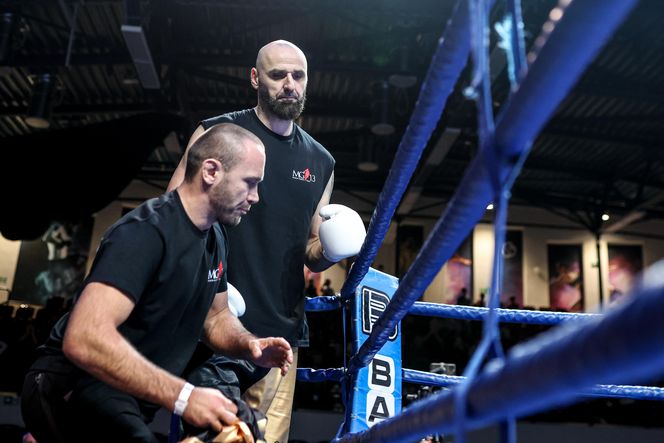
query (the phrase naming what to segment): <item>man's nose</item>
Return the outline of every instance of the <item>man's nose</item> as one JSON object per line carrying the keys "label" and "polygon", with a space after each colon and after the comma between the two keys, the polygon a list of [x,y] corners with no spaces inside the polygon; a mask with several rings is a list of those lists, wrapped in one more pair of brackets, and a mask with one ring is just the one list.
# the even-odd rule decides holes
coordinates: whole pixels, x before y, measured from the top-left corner
{"label": "man's nose", "polygon": [[284,89],[289,90],[293,90],[294,88],[295,82],[292,76],[292,74],[288,73],[285,78],[284,85]]}
{"label": "man's nose", "polygon": [[247,199],[250,204],[256,204],[259,200],[258,190],[259,189],[255,188],[250,191]]}

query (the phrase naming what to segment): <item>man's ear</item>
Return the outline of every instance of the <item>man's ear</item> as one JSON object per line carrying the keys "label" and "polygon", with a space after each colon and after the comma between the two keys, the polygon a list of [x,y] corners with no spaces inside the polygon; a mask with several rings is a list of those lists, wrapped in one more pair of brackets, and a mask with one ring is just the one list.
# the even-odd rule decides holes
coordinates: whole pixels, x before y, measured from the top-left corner
{"label": "man's ear", "polygon": [[256,68],[254,66],[251,70],[250,78],[252,87],[256,90],[258,89],[258,73]]}
{"label": "man's ear", "polygon": [[206,184],[211,185],[215,183],[215,182],[223,171],[221,164],[218,160],[212,159],[207,159],[203,161],[201,170],[203,178]]}

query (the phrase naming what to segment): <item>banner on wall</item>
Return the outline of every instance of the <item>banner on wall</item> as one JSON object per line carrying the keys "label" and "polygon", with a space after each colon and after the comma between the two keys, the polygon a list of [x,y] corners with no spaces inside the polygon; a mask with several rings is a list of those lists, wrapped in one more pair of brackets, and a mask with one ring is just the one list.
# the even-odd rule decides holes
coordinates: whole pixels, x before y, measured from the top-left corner
{"label": "banner on wall", "polygon": [[73,297],[84,279],[88,253],[90,243],[93,218],[89,217],[85,222],[75,223],[53,221],[40,239],[21,242],[14,281],[10,299],[33,304],[44,305],[50,297],[61,297],[66,300]]}
{"label": "banner on wall", "polygon": [[549,285],[549,294],[550,308],[556,310],[562,310],[572,312],[582,312],[584,308],[583,278],[582,271],[582,250],[581,245],[559,245],[549,244],[547,249],[548,255]]}
{"label": "banner on wall", "polygon": [[472,232],[461,244],[446,264],[443,275],[444,279],[443,284],[443,303],[449,304],[470,305],[472,300]]}
{"label": "banner on wall", "polygon": [[502,306],[512,308],[523,307],[523,250],[522,231],[518,230],[507,230],[506,235],[505,242],[502,253],[503,263],[503,277],[501,299],[500,301]]}
{"label": "banner on wall", "polygon": [[641,245],[630,245],[608,244],[608,266],[609,302],[612,303],[621,299],[630,292],[634,283],[636,276],[640,273],[643,268],[642,249]]}

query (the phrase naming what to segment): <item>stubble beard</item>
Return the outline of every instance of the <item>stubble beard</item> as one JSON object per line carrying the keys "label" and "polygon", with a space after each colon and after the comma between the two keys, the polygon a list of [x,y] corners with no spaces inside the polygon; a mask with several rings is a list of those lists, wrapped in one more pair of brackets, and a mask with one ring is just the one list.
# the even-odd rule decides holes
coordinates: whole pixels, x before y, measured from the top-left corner
{"label": "stubble beard", "polygon": [[237,226],[241,220],[241,216],[235,214],[235,206],[228,206],[224,203],[231,200],[229,194],[225,189],[222,182],[222,184],[218,185],[216,189],[212,191],[211,202],[213,209],[219,223],[226,226],[231,227]]}

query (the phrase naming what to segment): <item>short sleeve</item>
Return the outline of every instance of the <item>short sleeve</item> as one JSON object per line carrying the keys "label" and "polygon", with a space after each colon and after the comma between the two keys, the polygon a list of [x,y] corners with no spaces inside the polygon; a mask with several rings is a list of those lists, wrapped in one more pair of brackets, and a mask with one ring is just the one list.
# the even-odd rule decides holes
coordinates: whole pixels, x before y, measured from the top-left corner
{"label": "short sleeve", "polygon": [[102,240],[87,282],[100,282],[115,287],[137,302],[145,290],[154,279],[162,259],[164,248],[163,239],[154,226],[148,223],[140,223],[134,222],[117,226]]}

